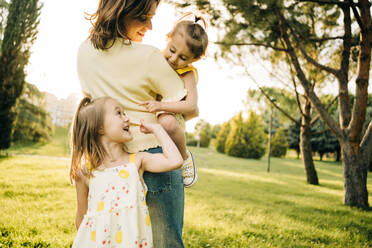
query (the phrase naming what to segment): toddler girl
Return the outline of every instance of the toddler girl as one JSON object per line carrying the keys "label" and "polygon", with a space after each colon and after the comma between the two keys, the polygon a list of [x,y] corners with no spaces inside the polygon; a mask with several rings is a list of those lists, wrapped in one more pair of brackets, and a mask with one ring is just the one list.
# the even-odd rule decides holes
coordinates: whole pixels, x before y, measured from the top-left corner
{"label": "toddler girl", "polygon": [[153,154],[142,152],[135,154],[129,154],[122,149],[124,144],[132,139],[128,118],[124,113],[120,104],[115,100],[109,97],[103,97],[92,100],[86,96],[80,103],[75,116],[72,132],[72,155],[70,169],[70,181],[75,182],[77,197],[77,210],[75,223],[78,231],[72,247],[80,248],[85,247],[152,247],[152,233],[149,213],[145,200],[147,189],[142,177],[144,171],[159,172],[169,171],[180,167],[183,161],[178,149],[168,135],[160,125],[141,122],[140,130],[144,133],[152,133],[162,145],[163,153]]}
{"label": "toddler girl", "polygon": [[[141,104],[146,107],[149,112],[158,112],[158,121],[168,133],[179,149],[183,158],[187,158],[184,162],[182,166],[183,181],[185,187],[190,187],[197,181],[197,172],[192,154],[186,150],[185,125],[185,120],[198,116],[197,97],[197,90],[196,85],[198,81],[198,76],[196,68],[192,66],[193,62],[197,61],[205,54],[208,43],[208,37],[203,27],[197,22],[202,21],[206,28],[206,23],[204,19],[196,16],[194,21],[184,20],[185,15],[178,21],[172,30],[167,36],[168,40],[167,46],[164,52],[164,56],[171,67],[176,71],[183,81],[185,88],[188,92],[186,97],[182,101],[176,102],[166,102],[151,100]],[[176,118],[178,124],[174,125],[173,118]]]}

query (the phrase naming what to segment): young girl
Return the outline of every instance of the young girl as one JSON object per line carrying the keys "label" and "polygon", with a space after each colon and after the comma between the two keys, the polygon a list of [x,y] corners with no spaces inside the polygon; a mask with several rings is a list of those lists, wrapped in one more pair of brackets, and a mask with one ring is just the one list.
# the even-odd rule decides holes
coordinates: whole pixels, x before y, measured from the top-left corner
{"label": "young girl", "polygon": [[176,146],[159,124],[152,124],[141,122],[140,130],[144,133],[152,133],[162,145],[163,153],[153,154],[142,152],[135,154],[129,154],[123,150],[123,145],[132,139],[129,124],[129,118],[125,115],[121,106],[117,101],[109,97],[103,97],[92,100],[86,96],[80,103],[75,116],[72,132],[72,156],[70,170],[70,182],[75,182],[77,195],[77,210],[75,223],[78,230],[73,246],[77,248],[88,247],[152,247],[152,233],[149,214],[145,199],[147,188],[142,178],[143,171],[160,172],[168,171],[179,168],[182,164],[183,160]]}
{"label": "young girl", "polygon": [[[184,82],[184,86],[187,91],[187,95],[182,101],[174,102],[166,102],[151,100],[140,104],[146,107],[149,112],[159,112],[158,121],[164,128],[178,147],[183,157],[187,157],[182,166],[183,181],[185,187],[190,187],[197,181],[197,172],[192,154],[186,150],[185,125],[185,121],[197,116],[198,111],[197,102],[197,90],[196,86],[198,81],[198,76],[196,68],[192,66],[193,62],[197,61],[205,54],[208,43],[208,37],[203,27],[197,22],[202,21],[206,28],[206,23],[204,19],[196,16],[194,21],[184,20],[182,19],[189,14],[186,14],[178,21],[172,30],[167,36],[168,42],[164,55],[168,63],[178,74]],[[172,118],[176,118],[179,125],[173,125]],[[175,113],[174,117],[169,113]]]}

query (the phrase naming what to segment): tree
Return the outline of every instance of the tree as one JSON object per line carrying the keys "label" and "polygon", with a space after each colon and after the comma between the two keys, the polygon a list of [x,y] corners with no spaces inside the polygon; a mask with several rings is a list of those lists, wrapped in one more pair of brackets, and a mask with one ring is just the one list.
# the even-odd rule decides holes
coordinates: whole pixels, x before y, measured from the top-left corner
{"label": "tree", "polygon": [[288,146],[288,144],[285,132],[283,128],[278,128],[272,140],[271,149],[271,155],[274,157],[284,157],[286,154]]}
{"label": "tree", "polygon": [[[271,88],[265,87],[259,87],[259,93],[255,90],[250,90],[247,94],[251,96],[254,94],[256,98],[261,99],[259,98],[265,97],[268,103],[278,109],[282,116],[284,116],[300,128],[298,152],[302,153],[302,158],[305,169],[307,181],[309,184],[318,185],[319,182],[312,156],[313,153],[310,140],[311,140],[311,127],[317,120],[317,118],[313,119],[311,103],[308,98],[298,93],[296,83],[292,76],[294,94],[284,89]],[[299,121],[299,116],[302,120]]]}
{"label": "tree", "polygon": [[216,150],[221,153],[225,153],[225,148],[226,140],[229,134],[231,127],[231,123],[230,125],[231,120],[225,122],[222,126],[218,134],[217,133],[216,142]]}
{"label": "tree", "polygon": [[322,162],[323,158],[323,155],[327,153],[333,152],[337,154],[336,159],[336,161],[339,161],[340,149],[340,145],[337,139],[336,138],[329,130],[323,122],[324,121],[318,121],[316,125],[314,125],[312,131],[315,134],[312,136],[311,143],[312,149],[313,151],[318,153]]}
{"label": "tree", "polygon": [[287,135],[288,147],[292,149],[295,149],[297,154],[297,158],[299,158],[300,153],[300,149],[299,145],[300,141],[299,134],[300,136],[300,127],[294,124],[292,125],[290,125],[287,130]]}
{"label": "tree", "polygon": [[209,144],[212,138],[212,128],[210,124],[206,121],[202,119],[199,119],[194,128],[195,129],[195,133],[198,137],[199,135],[200,145],[202,147],[209,147]]}
{"label": "tree", "polygon": [[22,93],[25,83],[25,73],[24,69],[28,62],[31,46],[36,38],[39,21],[38,18],[40,14],[41,6],[37,0],[12,0],[9,5],[8,11],[2,12],[2,21],[6,15],[6,23],[1,43],[0,60],[0,107],[0,149],[6,149],[10,146],[12,126],[16,115],[13,109],[17,100]]}
{"label": "tree", "polygon": [[197,146],[198,141],[196,139],[193,133],[186,132],[185,134],[186,138],[186,145],[189,146]]}
{"label": "tree", "polygon": [[18,100],[16,105],[15,110],[16,117],[13,125],[12,136],[12,142],[16,143],[23,142],[45,142],[49,140],[53,130],[52,120],[50,115],[45,109],[45,98],[44,94],[39,91],[35,85],[30,84],[26,83],[24,91],[22,95]]}
{"label": "tree", "polygon": [[[207,10],[212,16],[212,24],[223,27],[226,31],[220,43],[224,49],[231,51],[231,47],[253,45],[262,47],[272,58],[279,53],[285,55],[289,61],[297,80],[301,85],[305,95],[317,111],[322,119],[340,143],[343,160],[344,196],[344,205],[353,206],[368,210],[367,171],[368,151],[372,141],[372,122],[363,130],[366,112],[369,80],[369,72],[371,64],[372,29],[371,12],[371,4],[368,0],[348,1],[330,0],[282,1],[265,0],[257,1],[249,0],[241,1],[221,0],[221,5],[215,9],[209,1],[195,0],[187,3],[194,3],[201,9]],[[308,72],[310,68],[320,71],[337,82],[338,94],[339,124],[331,118],[314,88],[314,84]],[[348,83],[351,78],[355,78],[355,97],[352,110],[350,110]],[[224,14],[222,19],[221,11],[222,5],[228,15]]]}
{"label": "tree", "polygon": [[252,111],[251,111],[247,120],[243,121],[242,113],[240,113],[232,119],[231,124],[231,128],[226,140],[225,149],[225,153],[228,155],[238,157],[260,159],[265,153],[265,141],[266,137],[264,132],[261,118]]}

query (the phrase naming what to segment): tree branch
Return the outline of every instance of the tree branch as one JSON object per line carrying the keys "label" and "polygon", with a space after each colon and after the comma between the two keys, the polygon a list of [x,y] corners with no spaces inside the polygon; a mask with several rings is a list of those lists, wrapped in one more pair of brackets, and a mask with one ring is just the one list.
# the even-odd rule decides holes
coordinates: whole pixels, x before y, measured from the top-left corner
{"label": "tree branch", "polygon": [[365,120],[365,116],[367,105],[368,95],[369,73],[371,62],[371,50],[372,32],[369,31],[372,30],[370,7],[369,1],[365,0],[360,1],[361,15],[361,19],[364,25],[368,26],[368,31],[371,32],[367,34],[361,33],[360,37],[361,39],[361,47],[358,59],[358,69],[356,83],[355,95],[354,102],[351,119],[349,124],[346,131],[350,132],[350,141],[359,143],[360,137],[360,133],[362,129]]}
{"label": "tree branch", "polygon": [[336,122],[333,120],[325,109],[321,102],[314,92],[310,88],[311,86],[302,70],[299,62],[289,38],[287,32],[287,27],[285,19],[280,10],[275,10],[278,16],[279,22],[279,26],[282,38],[285,44],[288,51],[288,54],[296,71],[296,74],[302,85],[306,93],[326,124],[335,136],[340,140],[344,140],[344,135],[342,131],[338,126]]}
{"label": "tree branch", "polygon": [[367,35],[367,30],[365,26],[363,24],[361,20],[361,18],[357,9],[356,8],[355,3],[354,5],[353,0],[349,0],[349,3],[352,3],[351,6],[354,16],[356,19],[358,24],[361,29],[361,32],[366,35]]}
{"label": "tree branch", "polygon": [[343,36],[336,36],[334,37],[330,37],[314,38],[309,38],[308,40],[312,42],[321,42],[328,41],[332,40],[343,39]]}
{"label": "tree branch", "polygon": [[[270,101],[272,105],[276,108],[288,118],[295,123],[297,124],[295,125],[301,126],[301,123],[299,122],[285,111],[277,105],[263,89],[255,79],[248,71],[244,66],[244,69],[246,73],[256,85],[265,97]],[[240,57],[241,56],[238,56],[241,64],[243,65],[244,64]]]}
{"label": "tree branch", "polygon": [[360,144],[360,148],[363,149],[368,149],[369,146],[372,146],[372,122],[371,120],[368,126],[364,135]]}
{"label": "tree branch", "polygon": [[[328,104],[326,108],[327,112],[328,112],[329,109],[338,98],[338,96],[335,96],[332,101]],[[311,126],[316,123],[319,119],[320,118],[320,114],[319,114],[312,120],[311,125]]]}
{"label": "tree branch", "polygon": [[296,33],[288,23],[286,21],[286,24],[294,37],[301,52],[304,57],[307,61],[315,66],[320,69],[332,74],[336,76],[338,72],[338,70],[332,68],[321,64],[319,63],[309,56],[302,45],[302,41],[301,41]]}
{"label": "tree branch", "polygon": [[258,43],[248,43],[244,42],[230,43],[215,41],[216,42],[211,42],[218,45],[229,46],[260,46],[273,49],[273,50],[285,52],[286,50],[287,49],[271,46],[266,44]]}
{"label": "tree branch", "polygon": [[297,89],[297,85],[295,79],[293,70],[292,65],[291,63],[290,66],[290,71],[292,72],[290,72],[292,80],[293,86],[294,84],[294,88],[296,95],[296,101],[300,112],[303,117],[304,115],[301,104],[299,97],[299,95]]}
{"label": "tree branch", "polygon": [[340,6],[348,4],[349,3],[342,2],[335,0],[299,0],[299,2],[309,2],[313,3],[326,4],[335,4]]}

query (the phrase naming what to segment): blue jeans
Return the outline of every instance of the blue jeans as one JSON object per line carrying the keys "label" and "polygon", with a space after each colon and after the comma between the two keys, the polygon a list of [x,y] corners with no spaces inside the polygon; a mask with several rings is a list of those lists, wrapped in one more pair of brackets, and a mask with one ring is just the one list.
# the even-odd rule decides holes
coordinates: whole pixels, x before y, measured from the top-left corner
{"label": "blue jeans", "polygon": [[[148,191],[146,199],[150,214],[152,227],[154,248],[185,248],[182,239],[182,235],[184,211],[184,190],[181,169],[163,173],[155,173],[145,172],[143,176],[148,189]],[[146,150],[146,152],[153,153],[162,153],[161,147]]]}

